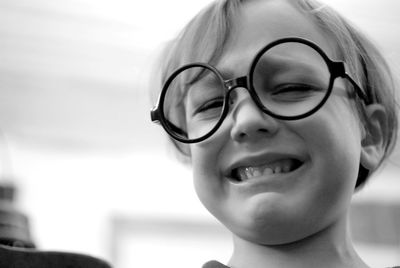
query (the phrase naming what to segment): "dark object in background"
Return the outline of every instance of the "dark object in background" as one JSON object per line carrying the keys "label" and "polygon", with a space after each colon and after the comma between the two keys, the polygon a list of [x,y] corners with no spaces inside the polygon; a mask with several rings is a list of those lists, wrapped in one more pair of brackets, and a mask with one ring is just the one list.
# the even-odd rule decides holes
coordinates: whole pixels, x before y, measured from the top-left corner
{"label": "dark object in background", "polygon": [[4,184],[0,184],[0,244],[10,246],[22,248],[36,248],[33,242],[30,234],[29,223],[27,216],[20,212],[15,208],[14,202],[15,192],[16,190],[13,184],[6,184],[2,183]]}
{"label": "dark object in background", "polygon": [[27,216],[17,210],[14,204],[15,187],[11,184],[0,184],[0,268],[112,268],[107,263],[96,258],[80,254],[59,252],[49,252],[36,250],[30,234],[29,225]]}
{"label": "dark object in background", "polygon": [[18,248],[0,245],[0,267],[3,268],[112,268],[106,262],[89,256],[72,253],[52,252],[43,252],[33,249]]}

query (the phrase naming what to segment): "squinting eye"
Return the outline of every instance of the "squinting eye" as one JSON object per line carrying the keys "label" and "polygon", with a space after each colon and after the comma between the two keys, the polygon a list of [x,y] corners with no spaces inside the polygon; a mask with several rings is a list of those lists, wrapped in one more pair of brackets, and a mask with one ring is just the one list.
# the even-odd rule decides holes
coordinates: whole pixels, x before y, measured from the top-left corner
{"label": "squinting eye", "polygon": [[222,109],[224,100],[220,97],[218,98],[212,99],[204,103],[194,111],[194,115],[196,114],[209,112],[217,110],[219,111]]}
{"label": "squinting eye", "polygon": [[315,86],[304,84],[288,84],[290,85],[286,85],[280,86],[272,91],[271,95],[278,97],[286,98],[295,98],[306,97],[311,95],[316,92],[320,92],[324,90]]}

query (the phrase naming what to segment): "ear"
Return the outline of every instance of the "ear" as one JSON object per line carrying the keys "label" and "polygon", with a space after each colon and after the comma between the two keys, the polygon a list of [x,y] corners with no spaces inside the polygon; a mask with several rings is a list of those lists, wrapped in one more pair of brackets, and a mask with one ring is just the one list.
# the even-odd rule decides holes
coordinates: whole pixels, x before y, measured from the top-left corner
{"label": "ear", "polygon": [[387,137],[388,131],[388,119],[386,111],[383,105],[379,104],[370,104],[365,109],[366,122],[365,127],[366,128],[364,132],[365,134],[362,140],[361,161],[362,166],[369,170],[375,170],[378,166],[385,152],[385,137]]}

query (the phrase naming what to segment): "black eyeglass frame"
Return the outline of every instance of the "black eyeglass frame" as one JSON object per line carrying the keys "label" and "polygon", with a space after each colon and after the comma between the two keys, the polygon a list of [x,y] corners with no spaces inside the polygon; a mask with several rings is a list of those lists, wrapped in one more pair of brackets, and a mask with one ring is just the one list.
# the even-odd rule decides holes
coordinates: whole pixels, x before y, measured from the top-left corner
{"label": "black eyeglass frame", "polygon": [[[236,78],[225,80],[217,69],[211,65],[207,63],[198,62],[185,65],[175,70],[169,77],[164,84],[156,105],[151,111],[151,120],[156,123],[160,123],[167,133],[174,139],[183,143],[197,143],[205,140],[215,133],[223,122],[229,111],[229,95],[236,87],[242,87],[246,89],[257,106],[261,110],[272,117],[282,120],[298,120],[309,116],[317,111],[323,106],[330,96],[332,91],[335,79],[339,77],[347,79],[352,85],[357,96],[367,105],[368,101],[367,95],[363,92],[361,88],[349,74],[347,70],[345,62],[341,61],[332,61],[319,46],[310,40],[298,37],[287,37],[272,42],[267,45],[257,52],[251,64],[247,75]],[[285,116],[274,113],[264,106],[260,100],[253,85],[253,75],[258,62],[266,51],[278,45],[292,42],[297,42],[308,46],[314,49],[324,60],[327,65],[330,72],[330,79],[328,89],[323,99],[311,110],[299,115],[293,116]],[[207,133],[199,138],[189,139],[176,135],[179,133],[188,136],[185,132],[165,118],[164,111],[164,102],[168,88],[174,79],[183,71],[194,67],[200,67],[205,68],[213,72],[218,78],[226,90],[221,114],[219,119],[215,126]]]}

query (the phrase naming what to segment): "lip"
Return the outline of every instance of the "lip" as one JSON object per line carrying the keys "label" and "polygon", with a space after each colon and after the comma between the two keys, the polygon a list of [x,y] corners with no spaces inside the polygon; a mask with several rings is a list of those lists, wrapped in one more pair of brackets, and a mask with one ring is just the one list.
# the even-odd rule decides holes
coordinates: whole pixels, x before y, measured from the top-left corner
{"label": "lip", "polygon": [[[267,152],[269,153],[251,155],[233,160],[228,166],[223,169],[223,173],[224,177],[228,178],[232,178],[231,175],[233,170],[241,167],[258,166],[266,165],[273,162],[286,159],[295,159],[301,162],[303,166],[305,161],[305,157],[300,154],[294,153],[285,153],[271,152]],[[293,172],[288,172],[291,173]]]}

